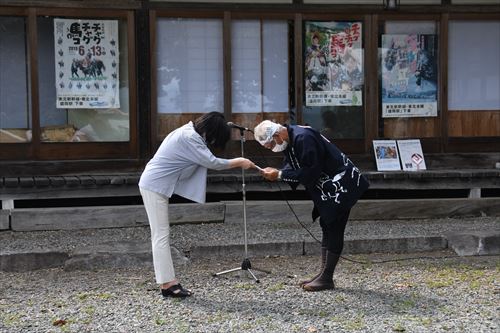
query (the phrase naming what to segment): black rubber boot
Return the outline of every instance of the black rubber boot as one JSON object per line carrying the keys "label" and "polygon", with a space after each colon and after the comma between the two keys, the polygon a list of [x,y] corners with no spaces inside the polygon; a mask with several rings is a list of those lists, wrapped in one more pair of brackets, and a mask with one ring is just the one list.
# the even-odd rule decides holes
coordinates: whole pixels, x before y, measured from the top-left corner
{"label": "black rubber boot", "polygon": [[322,271],[319,276],[312,281],[304,285],[303,284],[303,289],[307,291],[317,291],[330,289],[334,289],[333,275],[336,266],[340,257],[340,254],[334,254],[333,252],[327,251],[326,254],[326,262],[324,267]]}
{"label": "black rubber boot", "polygon": [[320,272],[313,277],[307,280],[301,281],[299,285],[302,287],[306,284],[311,282],[318,277],[319,277],[325,266],[326,262],[326,256],[327,248],[325,247],[321,247],[321,263]]}

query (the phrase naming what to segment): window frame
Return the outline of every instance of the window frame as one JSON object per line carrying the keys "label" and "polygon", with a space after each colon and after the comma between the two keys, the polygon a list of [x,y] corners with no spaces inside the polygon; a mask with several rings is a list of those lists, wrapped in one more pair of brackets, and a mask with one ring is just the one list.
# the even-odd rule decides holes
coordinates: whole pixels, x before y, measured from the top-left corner
{"label": "window frame", "polygon": [[[430,137],[419,137],[423,150],[427,153],[436,153],[443,150],[443,128],[446,120],[446,111],[444,107],[444,88],[445,69],[443,64],[446,64],[444,56],[448,53],[445,50],[445,34],[443,31],[443,21],[442,16],[445,14],[405,14],[387,13],[375,17],[374,28],[374,36],[375,42],[374,49],[377,54],[374,55],[376,65],[375,70],[376,80],[373,82],[376,93],[376,103],[373,105],[376,110],[376,120],[372,125],[371,131],[376,135],[369,141],[380,138],[379,131],[379,127],[382,126],[385,120],[382,116],[381,82],[379,81],[378,72],[380,65],[378,57],[378,49],[379,49],[378,40],[381,35],[380,26],[387,21],[434,21],[436,25],[436,35],[438,39],[438,63],[437,72],[438,76],[437,81],[438,85],[437,94],[437,109],[438,114],[434,121],[435,134]],[[407,119],[421,119],[419,117]]]}
{"label": "window frame", "polygon": [[[0,143],[0,160],[16,160],[25,158],[27,156],[32,156],[34,151],[33,146],[33,137],[30,142],[16,143]],[[2,8],[2,12],[1,16],[7,16],[24,17],[26,28],[26,49],[27,53],[26,58],[29,64],[30,54],[29,37],[30,35],[29,8],[16,8],[8,7],[6,8]],[[28,74],[27,85],[30,86],[30,67],[28,63],[27,74]],[[28,93],[28,105],[31,105],[32,101],[32,97]],[[31,113],[31,117],[33,117],[33,106],[27,111]]]}
{"label": "window frame", "polygon": [[[213,10],[199,11],[194,10],[192,11],[183,10],[179,11],[173,11],[158,9],[151,9],[149,12],[150,49],[150,106],[150,115],[149,113],[150,123],[148,124],[149,132],[150,149],[149,154],[152,155],[157,149],[162,141],[157,139],[158,135],[158,105],[157,100],[158,96],[157,91],[157,55],[157,18],[173,18],[200,19],[204,18],[209,19],[221,19],[223,22],[223,44],[225,39],[226,30],[224,16],[225,18],[225,12]],[[223,75],[223,96],[224,110],[226,107],[226,76]],[[189,113],[188,119],[194,119],[201,114],[193,113]],[[224,53],[223,68],[227,67]],[[179,114],[171,114],[172,117],[180,117]]]}
{"label": "window frame", "polygon": [[[57,160],[90,159],[138,158],[137,90],[136,73],[135,18],[133,10],[96,9],[78,8],[41,8],[31,7],[29,8],[2,8],[2,16],[24,16],[26,20],[26,37],[28,70],[32,126],[32,141],[27,143],[0,143],[0,160]],[[127,32],[128,72],[129,94],[129,141],[123,142],[64,142],[58,143],[41,141],[40,115],[38,72],[38,44],[37,35],[38,31],[37,20],[39,16],[98,18],[114,18],[123,20],[127,22]]]}
{"label": "window frame", "polygon": [[[218,9],[201,11],[195,10],[190,11],[182,10],[176,11],[160,9],[151,9],[149,13],[150,23],[150,38],[151,52],[150,56],[151,70],[151,92],[150,137],[151,146],[150,155],[155,151],[162,142],[158,139],[158,130],[157,126],[158,118],[157,91],[157,77],[156,73],[157,61],[156,57],[157,49],[156,45],[157,31],[157,18],[218,19],[222,19],[223,75],[223,114],[228,121],[233,121],[237,123],[243,121],[246,113],[232,113],[232,96],[231,45],[231,27],[233,20],[282,20],[295,21],[296,14],[286,13],[252,12],[250,13],[245,12],[216,10]],[[201,114],[191,113],[182,118],[193,120]],[[228,143],[228,150],[232,151],[235,147],[234,142]],[[295,97],[291,94],[292,88],[289,84],[289,100]],[[247,133],[247,139],[253,141],[253,136]],[[292,75],[291,71],[293,67],[289,67],[289,77]],[[294,50],[289,50],[289,55],[293,55]],[[171,117],[181,117],[177,114],[172,114]],[[235,141],[238,137],[234,136],[232,141]],[[262,112],[263,115],[269,112]]]}
{"label": "window frame", "polygon": [[452,21],[500,21],[500,13],[457,13],[443,14],[442,26],[445,33],[443,39],[446,38],[445,48],[447,65],[443,72],[443,82],[446,87],[443,92],[443,108],[446,112],[442,130],[443,142],[443,149],[447,152],[471,152],[475,151],[486,152],[497,152],[500,144],[500,136],[479,136],[467,137],[449,136],[448,130],[450,125],[450,114],[458,113],[460,120],[472,112],[476,113],[480,113],[486,117],[490,114],[500,115],[500,110],[490,110],[486,111],[474,110],[462,110],[458,111],[454,110],[449,110],[448,105],[448,58],[449,50],[448,46],[449,42],[449,23]]}
{"label": "window frame", "polygon": [[351,154],[360,154],[368,152],[371,146],[371,141],[373,136],[370,125],[372,122],[372,111],[369,105],[373,105],[373,101],[376,96],[373,95],[373,89],[369,89],[369,83],[372,79],[373,71],[373,58],[377,56],[372,53],[373,25],[372,18],[375,14],[356,14],[339,12],[335,13],[309,13],[301,15],[300,30],[300,36],[295,36],[295,42],[301,46],[296,50],[297,62],[301,68],[296,69],[297,77],[297,92],[297,103],[300,103],[300,109],[298,106],[298,119],[302,122],[303,116],[305,87],[304,86],[304,64],[303,45],[304,21],[357,21],[362,22],[363,28],[363,47],[364,57],[363,61],[364,67],[363,73],[364,77],[363,100],[363,138],[336,138],[335,143],[339,148]]}

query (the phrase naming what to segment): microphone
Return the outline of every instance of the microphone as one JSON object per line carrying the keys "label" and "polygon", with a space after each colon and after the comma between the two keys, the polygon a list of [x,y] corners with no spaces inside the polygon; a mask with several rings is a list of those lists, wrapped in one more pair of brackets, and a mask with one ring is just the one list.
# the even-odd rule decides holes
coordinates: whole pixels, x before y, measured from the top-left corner
{"label": "microphone", "polygon": [[242,131],[248,131],[253,133],[254,132],[250,129],[236,124],[232,122],[227,122],[227,125],[232,128],[238,129]]}

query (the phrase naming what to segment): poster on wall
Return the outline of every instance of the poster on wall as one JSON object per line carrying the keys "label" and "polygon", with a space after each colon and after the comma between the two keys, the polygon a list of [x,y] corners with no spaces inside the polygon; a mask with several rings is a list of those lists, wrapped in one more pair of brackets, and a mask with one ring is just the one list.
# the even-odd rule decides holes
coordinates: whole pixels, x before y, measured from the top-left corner
{"label": "poster on wall", "polygon": [[382,118],[401,117],[437,117],[437,35],[421,35],[417,34],[403,35],[382,35]]}
{"label": "poster on wall", "polygon": [[57,102],[57,108],[119,108],[119,72],[118,21],[114,20],[66,19],[54,19],[55,63]]}
{"label": "poster on wall", "polygon": [[305,22],[305,44],[304,66],[306,106],[362,106],[362,91],[364,82],[363,67],[362,22],[318,22]]}
{"label": "poster on wall", "polygon": [[399,159],[397,145],[396,140],[373,140],[373,146],[377,169],[379,171],[396,171],[401,170],[400,160]]}
{"label": "poster on wall", "polygon": [[397,143],[401,160],[402,167],[404,171],[417,171],[426,170],[426,166],[421,144],[419,139],[409,139],[407,140],[397,140]]}

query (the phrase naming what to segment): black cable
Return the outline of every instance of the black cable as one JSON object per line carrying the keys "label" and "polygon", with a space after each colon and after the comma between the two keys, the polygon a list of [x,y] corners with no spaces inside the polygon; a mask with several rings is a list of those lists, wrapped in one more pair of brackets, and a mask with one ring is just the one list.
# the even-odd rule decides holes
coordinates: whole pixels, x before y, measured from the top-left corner
{"label": "black cable", "polygon": [[[381,260],[373,261],[362,261],[349,258],[345,256],[341,255],[340,257],[345,260],[355,263],[363,264],[367,265],[372,264],[376,264],[392,262],[413,260],[424,259],[436,259],[455,258],[460,257],[457,255],[452,256],[436,257],[425,256],[411,257],[402,258],[394,259]],[[286,197],[278,182],[275,183],[278,187],[281,195],[287,204],[290,210],[295,217],[297,222],[304,228],[315,241],[321,244],[321,242],[309,229],[305,224],[301,221]]]}
{"label": "black cable", "polygon": [[[424,259],[440,259],[455,258],[459,257],[458,255],[437,257],[423,256],[412,257],[393,259],[373,261],[362,261],[348,258],[342,255],[340,257],[345,260],[355,263],[370,265],[371,264],[376,264],[392,262],[413,260]],[[278,186],[280,194],[287,204],[290,210],[295,217],[296,221],[300,224],[302,228],[306,230],[313,239],[317,242],[321,244],[321,242],[309,229],[299,218],[291,205],[285,195],[278,181],[274,183]],[[261,156],[266,164],[269,165],[267,160],[264,154],[259,150]]]}
{"label": "black cable", "polygon": [[317,239],[315,235],[310,231],[304,223],[302,223],[289,202],[279,184],[279,182],[275,182],[278,187],[280,194],[287,204],[290,210],[293,214],[295,216],[296,220],[309,234],[315,241],[321,244],[321,241]]}

